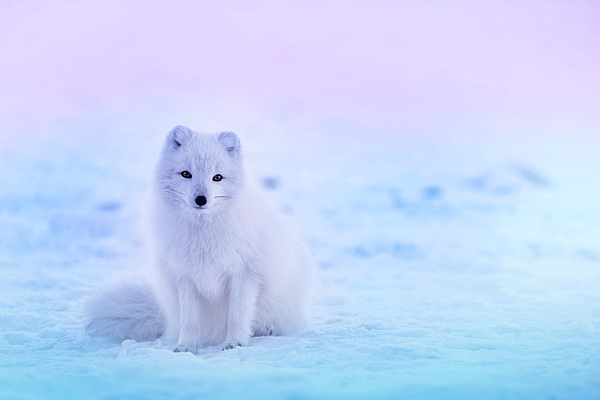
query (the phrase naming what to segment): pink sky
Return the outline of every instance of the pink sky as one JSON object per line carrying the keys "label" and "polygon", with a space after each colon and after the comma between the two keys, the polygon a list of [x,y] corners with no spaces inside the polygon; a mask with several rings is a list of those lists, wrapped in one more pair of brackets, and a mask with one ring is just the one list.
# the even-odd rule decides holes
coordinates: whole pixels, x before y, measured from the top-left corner
{"label": "pink sky", "polygon": [[191,97],[233,99],[248,106],[323,117],[352,115],[383,116],[392,119],[419,115],[425,119],[451,113],[577,113],[597,116],[600,109],[600,6],[594,1],[478,1],[474,0],[413,2],[358,1],[246,2],[175,2],[110,0],[99,2],[61,1],[12,1],[0,3],[0,105],[6,118],[26,114],[34,117],[67,116],[96,107],[113,107],[118,104]]}

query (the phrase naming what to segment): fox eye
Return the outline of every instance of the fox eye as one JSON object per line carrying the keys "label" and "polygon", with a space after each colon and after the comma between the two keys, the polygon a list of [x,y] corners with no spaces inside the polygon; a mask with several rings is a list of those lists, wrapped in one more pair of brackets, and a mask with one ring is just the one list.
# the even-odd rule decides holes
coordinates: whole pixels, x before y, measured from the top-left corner
{"label": "fox eye", "polygon": [[216,175],[211,179],[214,181],[218,182],[222,180],[223,179],[222,175],[218,174]]}
{"label": "fox eye", "polygon": [[187,171],[183,171],[182,173],[181,171],[181,175],[185,178],[189,179],[192,178],[192,174],[191,173]]}

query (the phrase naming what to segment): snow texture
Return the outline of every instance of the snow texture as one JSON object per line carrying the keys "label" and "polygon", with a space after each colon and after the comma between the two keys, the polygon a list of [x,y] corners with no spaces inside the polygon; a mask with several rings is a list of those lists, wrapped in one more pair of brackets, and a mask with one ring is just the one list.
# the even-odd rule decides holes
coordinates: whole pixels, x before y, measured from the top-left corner
{"label": "snow texture", "polygon": [[[553,50],[565,54],[573,37],[597,37],[597,26],[587,25],[587,2],[565,10],[532,1],[523,11],[540,19],[521,19],[506,6],[493,2],[495,9],[464,12],[470,2],[428,13],[377,4],[370,14],[356,4],[308,5],[302,20],[322,23],[338,10],[341,16],[332,26],[310,25],[305,32],[332,32],[321,46],[301,34],[304,24],[290,25],[297,8],[262,8],[270,29],[288,33],[286,41],[303,55],[284,53],[261,18],[214,41],[223,45],[250,34],[257,54],[239,53],[252,61],[244,74],[226,70],[242,82],[255,73],[260,83],[272,78],[272,86],[248,84],[235,91],[220,80],[182,90],[192,67],[173,67],[173,78],[153,74],[151,51],[143,46],[120,71],[105,72],[106,64],[81,64],[63,78],[67,95],[47,76],[37,85],[34,71],[46,74],[62,62],[44,64],[35,60],[78,60],[81,40],[101,53],[113,45],[119,50],[107,59],[117,62],[139,37],[127,30],[119,49],[119,27],[147,26],[127,18],[141,6],[132,2],[103,13],[69,4],[57,9],[45,2],[4,5],[4,32],[19,22],[39,27],[39,37],[22,27],[12,41],[2,40],[2,49],[25,49],[0,65],[6,71],[15,73],[17,60],[24,66],[20,74],[2,74],[4,114],[0,123],[0,399],[586,399],[600,399],[600,194],[598,48],[583,40],[565,63],[542,69]],[[148,265],[144,221],[148,185],[165,134],[178,123],[205,130],[233,130],[240,136],[248,166],[304,237],[320,267],[309,329],[296,335],[252,338],[248,346],[225,351],[210,346],[196,354],[173,352],[163,341],[114,343],[85,333],[84,308],[99,287],[117,279],[131,279]],[[399,55],[384,72],[363,61],[343,79],[310,60],[352,67],[356,49],[369,49],[385,63],[387,41],[377,47],[372,35],[385,39],[393,27],[390,20],[408,23],[406,30],[456,24],[459,34],[481,28],[489,37],[506,46],[496,49],[509,73],[488,81],[487,58],[470,62],[462,46],[455,57],[431,56],[418,69],[418,60],[427,56],[406,47],[407,61]],[[297,83],[286,86],[286,65],[273,65],[273,77],[252,62],[270,53],[298,60]],[[548,51],[527,26],[531,20],[559,33],[563,26],[574,29]],[[520,32],[521,38],[499,39],[484,28],[499,10],[515,18],[505,32]],[[516,57],[538,48],[536,61],[514,69],[505,53],[513,42]],[[229,18],[244,22],[251,11],[244,9],[234,14],[212,10],[215,25]],[[391,79],[393,66],[413,79],[408,87]],[[63,14],[84,15],[88,22],[70,28]],[[194,36],[182,10],[173,11],[185,21],[176,27]],[[29,34],[38,38],[39,53],[28,50]],[[172,53],[154,49],[160,56],[180,54],[180,48],[168,40]],[[44,17],[55,22],[56,36],[47,35]],[[597,81],[578,82],[594,67]],[[341,32],[349,32],[348,47],[341,46]],[[111,35],[88,36],[93,33],[105,26]],[[339,51],[338,58],[324,59],[328,51]],[[72,39],[69,29],[82,33],[83,39]],[[430,43],[426,37],[415,47],[424,48]],[[79,88],[79,75],[91,82]],[[550,80],[535,80],[545,71]],[[362,21],[358,32],[349,28]],[[114,25],[101,23],[115,17]]]}

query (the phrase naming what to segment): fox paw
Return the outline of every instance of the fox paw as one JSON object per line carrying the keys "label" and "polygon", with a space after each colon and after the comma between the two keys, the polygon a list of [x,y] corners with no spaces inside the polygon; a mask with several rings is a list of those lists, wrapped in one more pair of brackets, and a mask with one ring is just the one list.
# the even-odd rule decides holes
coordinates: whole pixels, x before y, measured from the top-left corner
{"label": "fox paw", "polygon": [[242,345],[239,341],[233,340],[229,340],[231,341],[227,341],[223,346],[222,350],[227,350],[242,346]]}
{"label": "fox paw", "polygon": [[195,354],[198,352],[197,346],[192,345],[178,344],[173,348],[173,352],[189,352]]}
{"label": "fox paw", "polygon": [[255,329],[253,336],[257,337],[262,336],[269,336],[273,335],[273,331],[270,327],[266,326],[264,327]]}

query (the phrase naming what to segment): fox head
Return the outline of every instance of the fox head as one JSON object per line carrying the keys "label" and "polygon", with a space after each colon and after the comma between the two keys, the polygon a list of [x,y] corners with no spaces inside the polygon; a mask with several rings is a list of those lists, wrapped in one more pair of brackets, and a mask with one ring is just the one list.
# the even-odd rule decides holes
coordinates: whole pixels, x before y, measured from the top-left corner
{"label": "fox head", "polygon": [[167,201],[174,202],[195,212],[202,213],[217,210],[234,200],[244,181],[240,143],[236,134],[232,132],[223,132],[216,134],[203,134],[195,132],[184,126],[176,126],[167,137],[162,157],[156,171],[157,184],[161,197]]}

